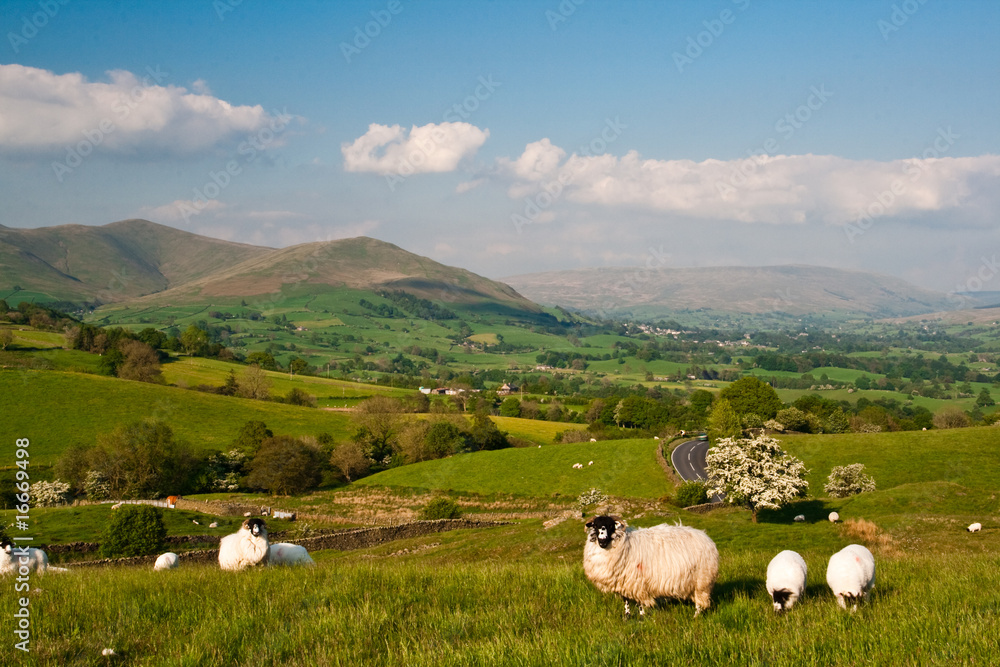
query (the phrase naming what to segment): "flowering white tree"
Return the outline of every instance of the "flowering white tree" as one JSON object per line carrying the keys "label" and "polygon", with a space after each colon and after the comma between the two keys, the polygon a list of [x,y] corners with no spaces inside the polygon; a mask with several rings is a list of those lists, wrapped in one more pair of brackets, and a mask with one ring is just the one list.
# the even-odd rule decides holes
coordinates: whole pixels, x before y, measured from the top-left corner
{"label": "flowering white tree", "polygon": [[70,489],[70,484],[56,480],[52,482],[40,481],[30,486],[30,493],[35,505],[39,507],[52,507],[64,504],[68,501]]}
{"label": "flowering white tree", "polygon": [[757,511],[762,508],[775,509],[802,495],[808,487],[808,483],[804,478],[808,471],[800,460],[784,452],[776,439],[761,435],[753,438],[725,438],[717,442],[707,453],[708,494],[723,494],[730,504],[745,507],[751,511],[753,523],[757,523]]}
{"label": "flowering white tree", "polygon": [[865,465],[858,463],[845,466],[838,466],[833,468],[823,489],[831,496],[837,498],[842,498],[861,493],[875,491],[876,487],[875,480],[864,472]]}

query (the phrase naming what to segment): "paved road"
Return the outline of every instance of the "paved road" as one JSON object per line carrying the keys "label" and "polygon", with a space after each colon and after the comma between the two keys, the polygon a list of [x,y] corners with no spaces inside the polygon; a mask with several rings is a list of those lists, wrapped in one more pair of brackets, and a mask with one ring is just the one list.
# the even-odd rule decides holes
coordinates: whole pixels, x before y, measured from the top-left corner
{"label": "paved road", "polygon": [[[698,440],[690,440],[682,443],[674,449],[671,455],[671,463],[683,480],[707,479],[706,464],[706,456],[710,442]],[[723,500],[722,496],[717,495],[710,498],[710,502],[719,502]]]}

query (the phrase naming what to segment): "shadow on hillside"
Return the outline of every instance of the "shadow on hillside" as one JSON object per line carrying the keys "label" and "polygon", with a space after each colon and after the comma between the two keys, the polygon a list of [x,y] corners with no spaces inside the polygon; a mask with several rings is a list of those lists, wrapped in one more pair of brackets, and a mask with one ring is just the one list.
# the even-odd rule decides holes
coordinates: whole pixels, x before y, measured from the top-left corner
{"label": "shadow on hillside", "polygon": [[788,505],[779,510],[773,510],[761,509],[758,514],[758,523],[782,524],[793,523],[796,515],[804,515],[806,523],[816,523],[828,521],[828,517],[833,508],[829,507],[821,500],[812,499],[799,501]]}

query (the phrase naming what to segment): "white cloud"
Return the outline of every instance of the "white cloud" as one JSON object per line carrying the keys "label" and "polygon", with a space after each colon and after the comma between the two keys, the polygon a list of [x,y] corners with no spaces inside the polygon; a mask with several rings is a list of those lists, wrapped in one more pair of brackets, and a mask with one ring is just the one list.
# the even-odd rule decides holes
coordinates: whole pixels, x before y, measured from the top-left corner
{"label": "white cloud", "polygon": [[917,215],[942,211],[959,211],[971,224],[989,224],[988,212],[1000,202],[1000,156],[988,155],[973,157],[930,157],[887,161],[855,160],[825,155],[780,155],[731,160],[708,160],[702,161],[644,159],[634,150],[619,158],[608,154],[593,156],[569,155],[546,139],[529,144],[517,160],[499,159],[497,172],[509,183],[508,194],[513,198],[545,196],[545,208],[562,198],[573,202],[677,214],[687,217],[757,223],[789,223],[822,222],[841,225],[855,222],[866,212],[870,217]]}
{"label": "white cloud", "polygon": [[186,223],[195,215],[206,212],[215,212],[227,208],[226,204],[214,199],[207,200],[176,200],[168,204],[155,207],[144,207],[139,210],[137,217],[160,223],[173,223],[182,222]]}
{"label": "white cloud", "polygon": [[236,140],[288,122],[288,117],[271,115],[260,106],[235,105],[211,95],[204,81],[198,80],[192,86],[194,93],[183,87],[165,84],[170,74],[153,67],[137,74],[121,70],[109,71],[107,82],[90,82],[80,73],[57,74],[51,71],[19,65],[0,65],[0,151],[34,152],[65,149],[82,144],[88,144],[87,152],[131,153],[145,151],[185,154],[198,153],[217,145]]}
{"label": "white cloud", "polygon": [[419,173],[446,172],[454,171],[463,159],[474,155],[489,136],[489,131],[464,122],[444,122],[439,124],[429,124],[420,127],[414,126],[408,132],[399,125],[389,126],[372,123],[366,133],[351,143],[344,143],[341,148],[344,159],[344,170],[352,172],[371,172],[383,174],[395,173],[404,176]]}

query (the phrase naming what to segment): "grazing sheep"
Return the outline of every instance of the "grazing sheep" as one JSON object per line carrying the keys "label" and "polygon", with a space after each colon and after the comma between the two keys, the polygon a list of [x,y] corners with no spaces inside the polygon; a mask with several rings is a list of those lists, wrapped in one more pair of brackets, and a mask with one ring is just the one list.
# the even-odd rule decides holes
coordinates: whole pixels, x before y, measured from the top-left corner
{"label": "grazing sheep", "polygon": [[179,564],[179,558],[177,554],[172,552],[168,552],[159,556],[155,562],[154,567],[154,571],[159,571],[173,569],[177,568]]}
{"label": "grazing sheep", "polygon": [[846,609],[848,600],[852,603],[852,611],[856,610],[859,602],[867,597],[875,582],[875,564],[873,556],[868,549],[860,545],[852,544],[833,555],[830,559],[827,571],[827,582],[837,599],[837,603],[842,609]]}
{"label": "grazing sheep", "polygon": [[591,460],[588,464],[588,466],[591,466],[595,463],[592,461]]}
{"label": "grazing sheep", "polygon": [[116,510],[120,508],[123,504],[124,503],[120,502],[115,504],[111,507],[112,510]]}
{"label": "grazing sheep", "polygon": [[224,537],[220,542],[219,561],[221,569],[233,571],[241,570],[257,565],[266,565],[269,557],[269,546],[265,522],[258,518],[250,518],[245,520],[238,532]]}
{"label": "grazing sheep", "polygon": [[0,575],[12,574],[16,573],[23,574],[19,572],[21,567],[27,567],[28,571],[42,574],[50,569],[55,570],[66,571],[62,568],[50,568],[47,555],[43,550],[32,547],[17,547],[5,540],[0,545]]}
{"label": "grazing sheep", "polygon": [[605,515],[595,518],[586,524],[587,540],[585,544],[583,564],[586,575],[599,590],[618,594],[625,600],[625,617],[630,615],[629,601],[636,601],[640,606],[640,615],[656,603],[656,599],[668,597],[694,601],[697,616],[711,605],[711,594],[718,572],[718,552],[714,543],[703,531],[688,527],[663,524],[645,529],[631,529],[622,519]]}
{"label": "grazing sheep", "polygon": [[289,543],[278,543],[269,546],[269,565],[300,566],[315,566],[315,562],[311,557],[305,547]]}
{"label": "grazing sheep", "polygon": [[805,516],[801,514],[796,516],[795,516],[793,520],[795,522],[804,522],[805,520]]}
{"label": "grazing sheep", "polygon": [[977,532],[981,531],[982,527],[981,523],[977,522],[969,525],[966,532]]}
{"label": "grazing sheep", "polygon": [[797,552],[786,550],[776,555],[770,562],[767,568],[766,588],[772,599],[775,612],[791,609],[804,592],[807,579],[807,566],[804,560]]}
{"label": "grazing sheep", "polygon": [[839,513],[837,512],[831,512],[828,517],[828,518],[831,523],[835,523],[839,522],[840,518]]}

